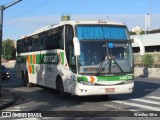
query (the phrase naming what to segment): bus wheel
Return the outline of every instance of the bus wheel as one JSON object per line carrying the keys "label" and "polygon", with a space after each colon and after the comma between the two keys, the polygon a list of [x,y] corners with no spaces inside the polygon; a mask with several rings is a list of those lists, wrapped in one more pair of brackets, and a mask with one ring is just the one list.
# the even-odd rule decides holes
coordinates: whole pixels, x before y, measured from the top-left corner
{"label": "bus wheel", "polygon": [[24,76],[24,80],[22,81],[24,81],[24,85],[28,87],[28,81],[29,83],[28,77],[28,73],[26,72]]}
{"label": "bus wheel", "polygon": [[33,83],[29,83],[28,82],[27,87],[34,87],[35,85]]}
{"label": "bus wheel", "polygon": [[57,90],[59,94],[62,99],[66,98],[66,93],[64,92],[64,88],[63,83],[60,77],[57,81],[57,85],[56,83],[57,87]]}
{"label": "bus wheel", "polygon": [[27,86],[26,80],[26,76],[25,75],[23,70],[21,75],[22,77],[22,79],[24,86]]}
{"label": "bus wheel", "polygon": [[29,83],[28,73],[26,71],[25,76],[25,86],[29,87],[33,87],[35,85],[33,83]]}

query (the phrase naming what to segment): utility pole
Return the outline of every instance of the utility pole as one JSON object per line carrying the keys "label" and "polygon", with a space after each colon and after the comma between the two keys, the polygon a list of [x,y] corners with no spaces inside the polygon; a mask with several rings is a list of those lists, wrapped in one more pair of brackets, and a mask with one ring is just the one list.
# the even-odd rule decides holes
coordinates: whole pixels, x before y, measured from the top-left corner
{"label": "utility pole", "polygon": [[0,97],[2,97],[2,87],[1,83],[2,83],[1,76],[1,72],[2,68],[1,70],[2,66],[2,62],[1,58],[2,50],[2,45],[3,31],[3,11],[7,8],[23,0],[18,0],[8,5],[4,6],[5,5],[0,5]]}

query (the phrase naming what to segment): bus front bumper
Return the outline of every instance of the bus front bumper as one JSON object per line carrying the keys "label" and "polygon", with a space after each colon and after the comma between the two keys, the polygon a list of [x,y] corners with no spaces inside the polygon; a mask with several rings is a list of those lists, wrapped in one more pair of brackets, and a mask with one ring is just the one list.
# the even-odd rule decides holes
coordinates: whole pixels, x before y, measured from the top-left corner
{"label": "bus front bumper", "polygon": [[83,85],[79,83],[77,83],[77,85],[75,89],[75,95],[81,96],[96,95],[105,95],[120,94],[125,94],[132,93],[134,88],[134,82],[132,83],[120,85],[103,86],[95,86]]}

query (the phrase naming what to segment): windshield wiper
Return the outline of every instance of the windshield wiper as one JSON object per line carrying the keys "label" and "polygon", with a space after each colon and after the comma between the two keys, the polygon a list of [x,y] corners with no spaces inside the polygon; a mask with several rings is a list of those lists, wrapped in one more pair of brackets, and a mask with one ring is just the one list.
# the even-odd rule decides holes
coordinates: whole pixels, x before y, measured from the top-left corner
{"label": "windshield wiper", "polygon": [[[103,56],[100,63],[99,68],[97,70],[96,76],[98,76],[102,73],[103,69],[104,69],[103,64],[105,61],[105,56]],[[110,60],[108,60],[105,66],[109,63],[110,63]]]}
{"label": "windshield wiper", "polygon": [[116,58],[112,58],[112,59],[117,66],[123,75],[124,73],[125,75],[124,71],[115,59]]}
{"label": "windshield wiper", "polygon": [[[109,65],[109,74],[111,74],[112,65],[112,61],[116,64],[118,68],[121,72],[123,74],[125,74],[124,70],[123,70],[116,60],[112,57],[108,57],[107,56],[108,60],[105,66],[107,66],[108,63]],[[98,76],[102,73],[104,68],[103,65],[105,61],[106,61],[104,55],[103,58],[100,63],[99,68],[97,70],[96,76]]]}

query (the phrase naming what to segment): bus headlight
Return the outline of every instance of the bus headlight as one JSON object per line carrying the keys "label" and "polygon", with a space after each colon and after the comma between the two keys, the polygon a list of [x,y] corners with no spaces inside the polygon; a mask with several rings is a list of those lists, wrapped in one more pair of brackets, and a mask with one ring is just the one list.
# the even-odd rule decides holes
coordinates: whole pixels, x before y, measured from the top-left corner
{"label": "bus headlight", "polygon": [[80,82],[82,85],[86,85],[93,86],[94,84],[94,83],[87,81],[89,82],[84,81],[80,81]]}

